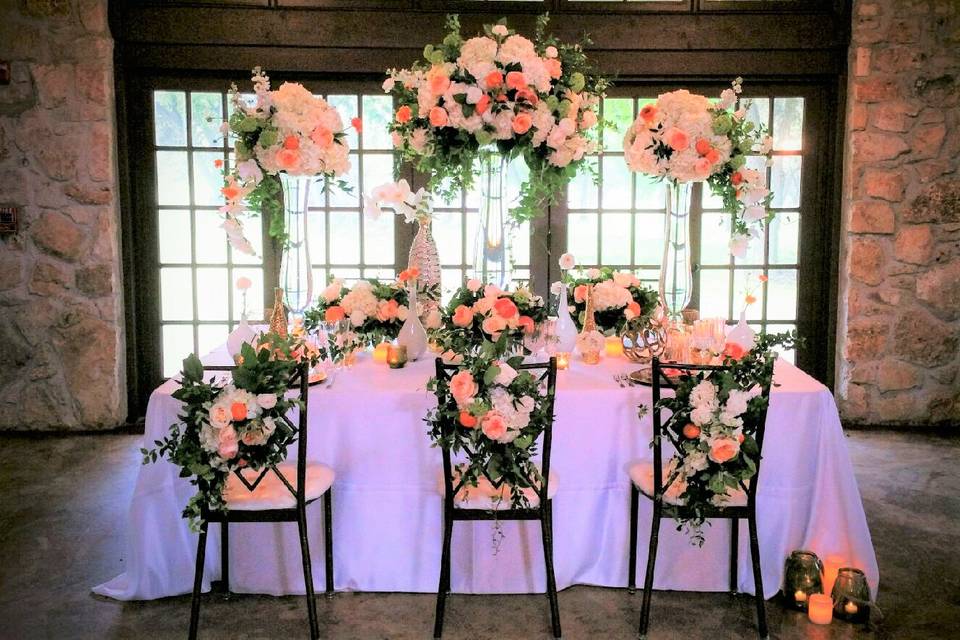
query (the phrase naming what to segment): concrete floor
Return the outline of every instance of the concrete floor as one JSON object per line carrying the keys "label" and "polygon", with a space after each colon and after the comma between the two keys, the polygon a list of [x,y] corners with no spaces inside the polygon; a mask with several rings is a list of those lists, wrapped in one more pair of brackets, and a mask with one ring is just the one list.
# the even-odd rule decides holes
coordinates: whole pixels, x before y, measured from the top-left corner
{"label": "concrete floor", "polygon": [[[126,512],[139,463],[139,437],[123,435],[28,437],[0,436],[0,639],[83,638],[183,638],[187,631],[189,596],[139,603],[122,603],[92,595],[89,587],[122,572]],[[880,564],[883,619],[863,628],[836,621],[828,627],[809,625],[802,614],[786,610],[776,599],[767,605],[772,637],[783,640],[799,638],[941,639],[960,638],[960,440],[893,432],[850,432],[849,444]],[[433,595],[342,593],[330,601],[318,597],[322,637],[334,639],[419,639],[431,636],[434,600]],[[650,639],[682,638],[718,640],[754,637],[752,599],[724,594],[658,593],[654,594]],[[549,638],[549,613],[544,596],[452,596],[448,601],[446,639]],[[307,635],[306,609],[302,597],[235,596],[227,603],[217,596],[205,596],[201,622],[201,638],[301,638]],[[559,594],[565,639],[634,639],[641,597],[619,589],[574,587]]]}

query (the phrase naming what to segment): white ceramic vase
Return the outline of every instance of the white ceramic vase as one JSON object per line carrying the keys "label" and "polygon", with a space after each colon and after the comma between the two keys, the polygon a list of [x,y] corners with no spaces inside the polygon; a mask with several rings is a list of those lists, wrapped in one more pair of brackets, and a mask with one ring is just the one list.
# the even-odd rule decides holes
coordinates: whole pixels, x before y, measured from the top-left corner
{"label": "white ceramic vase", "polygon": [[228,335],[227,342],[227,347],[229,355],[236,361],[236,357],[240,354],[242,347],[244,343],[252,343],[256,336],[255,332],[248,324],[246,316],[242,316],[240,324]]}
{"label": "white ceramic vase", "polygon": [[407,317],[399,332],[397,339],[398,345],[406,347],[407,351],[407,356],[410,361],[416,360],[423,355],[427,347],[427,335],[418,315],[417,292],[416,281],[412,281],[408,288],[408,312]]}
{"label": "white ceramic vase", "polygon": [[745,311],[741,311],[738,324],[733,328],[727,336],[726,341],[737,344],[745,350],[750,350],[756,345],[756,332],[750,327],[745,318]]}
{"label": "white ceramic vase", "polygon": [[571,353],[575,349],[578,334],[578,330],[569,310],[569,304],[567,284],[562,283],[558,304],[557,315],[557,320],[555,328],[556,348],[556,352],[567,353]]}

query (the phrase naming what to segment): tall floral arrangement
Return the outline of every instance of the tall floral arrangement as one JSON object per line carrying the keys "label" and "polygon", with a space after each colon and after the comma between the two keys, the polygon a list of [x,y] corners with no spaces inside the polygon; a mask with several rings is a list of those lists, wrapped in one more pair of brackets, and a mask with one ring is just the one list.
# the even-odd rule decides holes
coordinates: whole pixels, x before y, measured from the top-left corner
{"label": "tall floral arrangement", "polygon": [[[233,112],[221,128],[224,135],[231,134],[234,138],[235,163],[225,174],[225,183],[222,192],[226,202],[220,211],[225,214],[224,228],[232,245],[239,251],[249,254],[254,252],[252,245],[244,235],[241,215],[248,211],[260,213],[268,222],[270,235],[284,241],[285,235],[281,186],[278,177],[281,172],[295,176],[321,176],[327,179],[338,178],[349,170],[348,148],[343,122],[337,110],[299,84],[286,82],[271,91],[269,77],[257,66],[252,73],[254,96],[252,102],[247,102],[234,84],[229,92]],[[360,122],[355,118],[352,125],[359,130]],[[340,188],[348,189],[346,183],[338,181]]]}
{"label": "tall floral arrangement", "polygon": [[597,149],[597,105],[608,83],[590,67],[581,44],[564,44],[546,33],[548,16],[540,16],[533,42],[508,27],[504,21],[484,27],[484,35],[463,39],[457,15],[447,17],[448,32],[441,44],[428,44],[423,51],[424,61],[414,63],[410,68],[389,70],[383,89],[395,97],[398,107],[390,127],[395,147],[419,169],[431,175],[430,190],[449,195],[472,186],[478,167],[476,161],[484,149],[494,148],[508,158],[523,157],[529,169],[529,177],[521,186],[519,203],[510,211],[517,221],[533,218],[585,164],[585,157]]}
{"label": "tall floral arrangement", "polygon": [[659,299],[657,292],[647,287],[632,273],[614,270],[608,267],[586,269],[575,274],[570,271],[565,272],[565,279],[568,285],[568,304],[578,329],[583,327],[588,289],[593,297],[594,317],[598,330],[605,335],[621,335],[630,323],[639,326],[645,326],[654,316],[658,309]]}
{"label": "tall floral arrangement", "polygon": [[286,396],[294,372],[304,359],[314,364],[325,354],[314,342],[263,333],[254,345],[243,343],[240,364],[233,370],[230,382],[218,381],[213,375],[205,382],[202,362],[195,354],[184,360],[180,386],[172,395],[182,403],[181,413],[165,437],[156,441],[151,449],[142,449],[144,465],[165,458],[181,468],[181,476],[190,477],[198,492],[190,498],[183,512],[194,530],[198,530],[203,509],[225,511],[223,493],[229,473],[245,469],[257,471],[281,463],[287,456],[287,447],[295,440],[296,435],[286,417],[287,412],[300,404],[299,399]]}
{"label": "tall floral arrangement", "polygon": [[777,355],[773,347],[793,348],[797,341],[796,332],[773,335],[761,335],[755,347],[746,353],[739,349],[726,351],[722,359],[729,369],[680,376],[675,395],[660,400],[659,406],[671,413],[655,437],[665,437],[673,444],[676,452],[665,467],[663,484],[667,498],[693,509],[693,517],[681,520],[696,543],[703,544],[701,529],[707,509],[727,505],[738,493],[741,497],[756,474],[760,457],[760,451],[756,438],[770,400],[761,392],[772,384],[774,365]]}
{"label": "tall floral arrangement", "polygon": [[484,285],[480,280],[471,279],[455,293],[441,315],[440,326],[431,332],[431,338],[448,360],[457,360],[476,351],[489,343],[495,346],[496,353],[503,354],[522,349],[524,338],[534,332],[536,326],[546,319],[546,309],[542,297],[533,294],[527,287],[519,287],[511,293],[491,284]]}
{"label": "tall floral arrangement", "polygon": [[733,214],[733,231],[730,243],[731,252],[738,257],[745,255],[750,239],[758,235],[758,227],[774,217],[770,207],[772,195],[766,184],[765,172],[745,167],[748,155],[766,156],[769,163],[772,150],[772,142],[762,126],[757,127],[747,118],[748,102],[742,101],[737,105],[742,88],[738,77],[721,95],[719,101],[713,102],[705,96],[679,90],[660,95],[655,103],[645,105],[626,134],[624,142],[625,158],[629,169],[676,183],[706,181],[713,193],[722,198],[725,208]]}

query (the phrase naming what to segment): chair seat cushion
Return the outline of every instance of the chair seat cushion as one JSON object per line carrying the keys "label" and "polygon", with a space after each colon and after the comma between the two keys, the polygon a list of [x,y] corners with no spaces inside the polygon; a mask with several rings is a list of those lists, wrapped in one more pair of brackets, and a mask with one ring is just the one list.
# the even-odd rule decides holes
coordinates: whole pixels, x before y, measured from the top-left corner
{"label": "chair seat cushion", "polygon": [[[505,484],[497,488],[482,474],[478,481],[478,486],[464,485],[457,493],[454,500],[454,507],[464,509],[493,510],[508,510],[512,508],[510,486]],[[534,489],[528,487],[521,490],[526,497],[530,508],[535,508],[540,505],[540,497]],[[548,488],[548,499],[552,499],[556,494],[558,486],[558,477],[552,470],[549,475]],[[437,481],[437,491],[442,496],[445,492],[443,472],[441,469]],[[454,488],[459,481],[459,469],[455,469],[453,482]]]}
{"label": "chair seat cushion", "polygon": [[[643,494],[652,499],[654,494],[654,470],[652,461],[640,461],[629,464],[628,472],[632,482]],[[686,502],[679,497],[686,489],[686,482],[677,477],[670,486],[665,488],[664,502],[671,505],[682,506]],[[731,507],[745,506],[747,502],[747,495],[741,488],[734,491],[728,489],[727,498],[722,505],[716,506]],[[670,475],[665,464],[662,470],[663,482],[667,482]]]}
{"label": "chair seat cushion", "polygon": [[[229,474],[224,492],[224,499],[229,510],[240,510],[253,511],[295,508],[296,504],[295,496],[273,471],[267,471],[263,478],[252,492],[235,474]],[[308,462],[306,466],[306,478],[305,497],[307,502],[317,499],[331,487],[335,477],[334,470],[325,464]],[[277,469],[295,490],[297,487],[297,462],[285,462],[277,465]],[[260,472],[245,471],[245,479],[252,485]]]}

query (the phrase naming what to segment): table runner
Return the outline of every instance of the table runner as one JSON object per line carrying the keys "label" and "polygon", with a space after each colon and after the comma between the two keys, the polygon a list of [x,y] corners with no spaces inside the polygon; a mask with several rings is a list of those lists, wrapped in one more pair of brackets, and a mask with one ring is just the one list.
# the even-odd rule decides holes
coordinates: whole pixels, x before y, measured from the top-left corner
{"label": "table runner", "polygon": [[[396,371],[372,362],[366,353],[355,367],[338,372],[333,384],[310,388],[309,457],[334,467],[337,475],[333,488],[335,583],[337,590],[435,592],[438,583],[443,507],[436,488],[441,456],[430,444],[423,418],[436,399],[424,387],[435,366],[429,357]],[[576,584],[625,587],[627,575],[629,526],[629,481],[626,469],[631,461],[650,458],[651,416],[638,420],[637,404],[650,404],[651,389],[639,386],[619,387],[612,375],[637,368],[623,359],[607,359],[595,367],[576,362],[559,374],[552,465],[560,480],[554,504],[555,569],[559,589]],[[810,549],[821,555],[838,554],[865,571],[874,594],[880,581],[877,563],[835,402],[828,389],[789,363],[777,361],[758,489],[758,523],[765,597],[772,597],[781,586],[784,560],[793,549]],[[126,572],[94,588],[95,593],[122,600],[152,599],[191,591],[197,540],[179,514],[194,490],[171,463],[164,461],[140,469],[127,522]],[[453,534],[452,590],[461,593],[526,593],[546,590],[539,523],[501,522],[504,537],[497,554],[492,550],[493,523],[457,523]],[[296,525],[263,523],[231,526],[231,589],[237,593],[304,594]],[[655,581],[657,590],[727,591],[730,523],[722,520],[704,527],[706,543],[698,548],[667,519],[662,525]],[[152,393],[146,414],[145,443],[158,439],[176,419],[179,403],[170,396],[177,383],[171,379]],[[315,581],[323,585],[321,505],[307,507]],[[741,522],[738,586],[741,592],[754,593],[746,524]],[[220,575],[218,525],[210,525],[203,590]],[[638,576],[644,575],[652,502],[640,498]],[[204,359],[207,364],[229,361],[223,347]]]}

